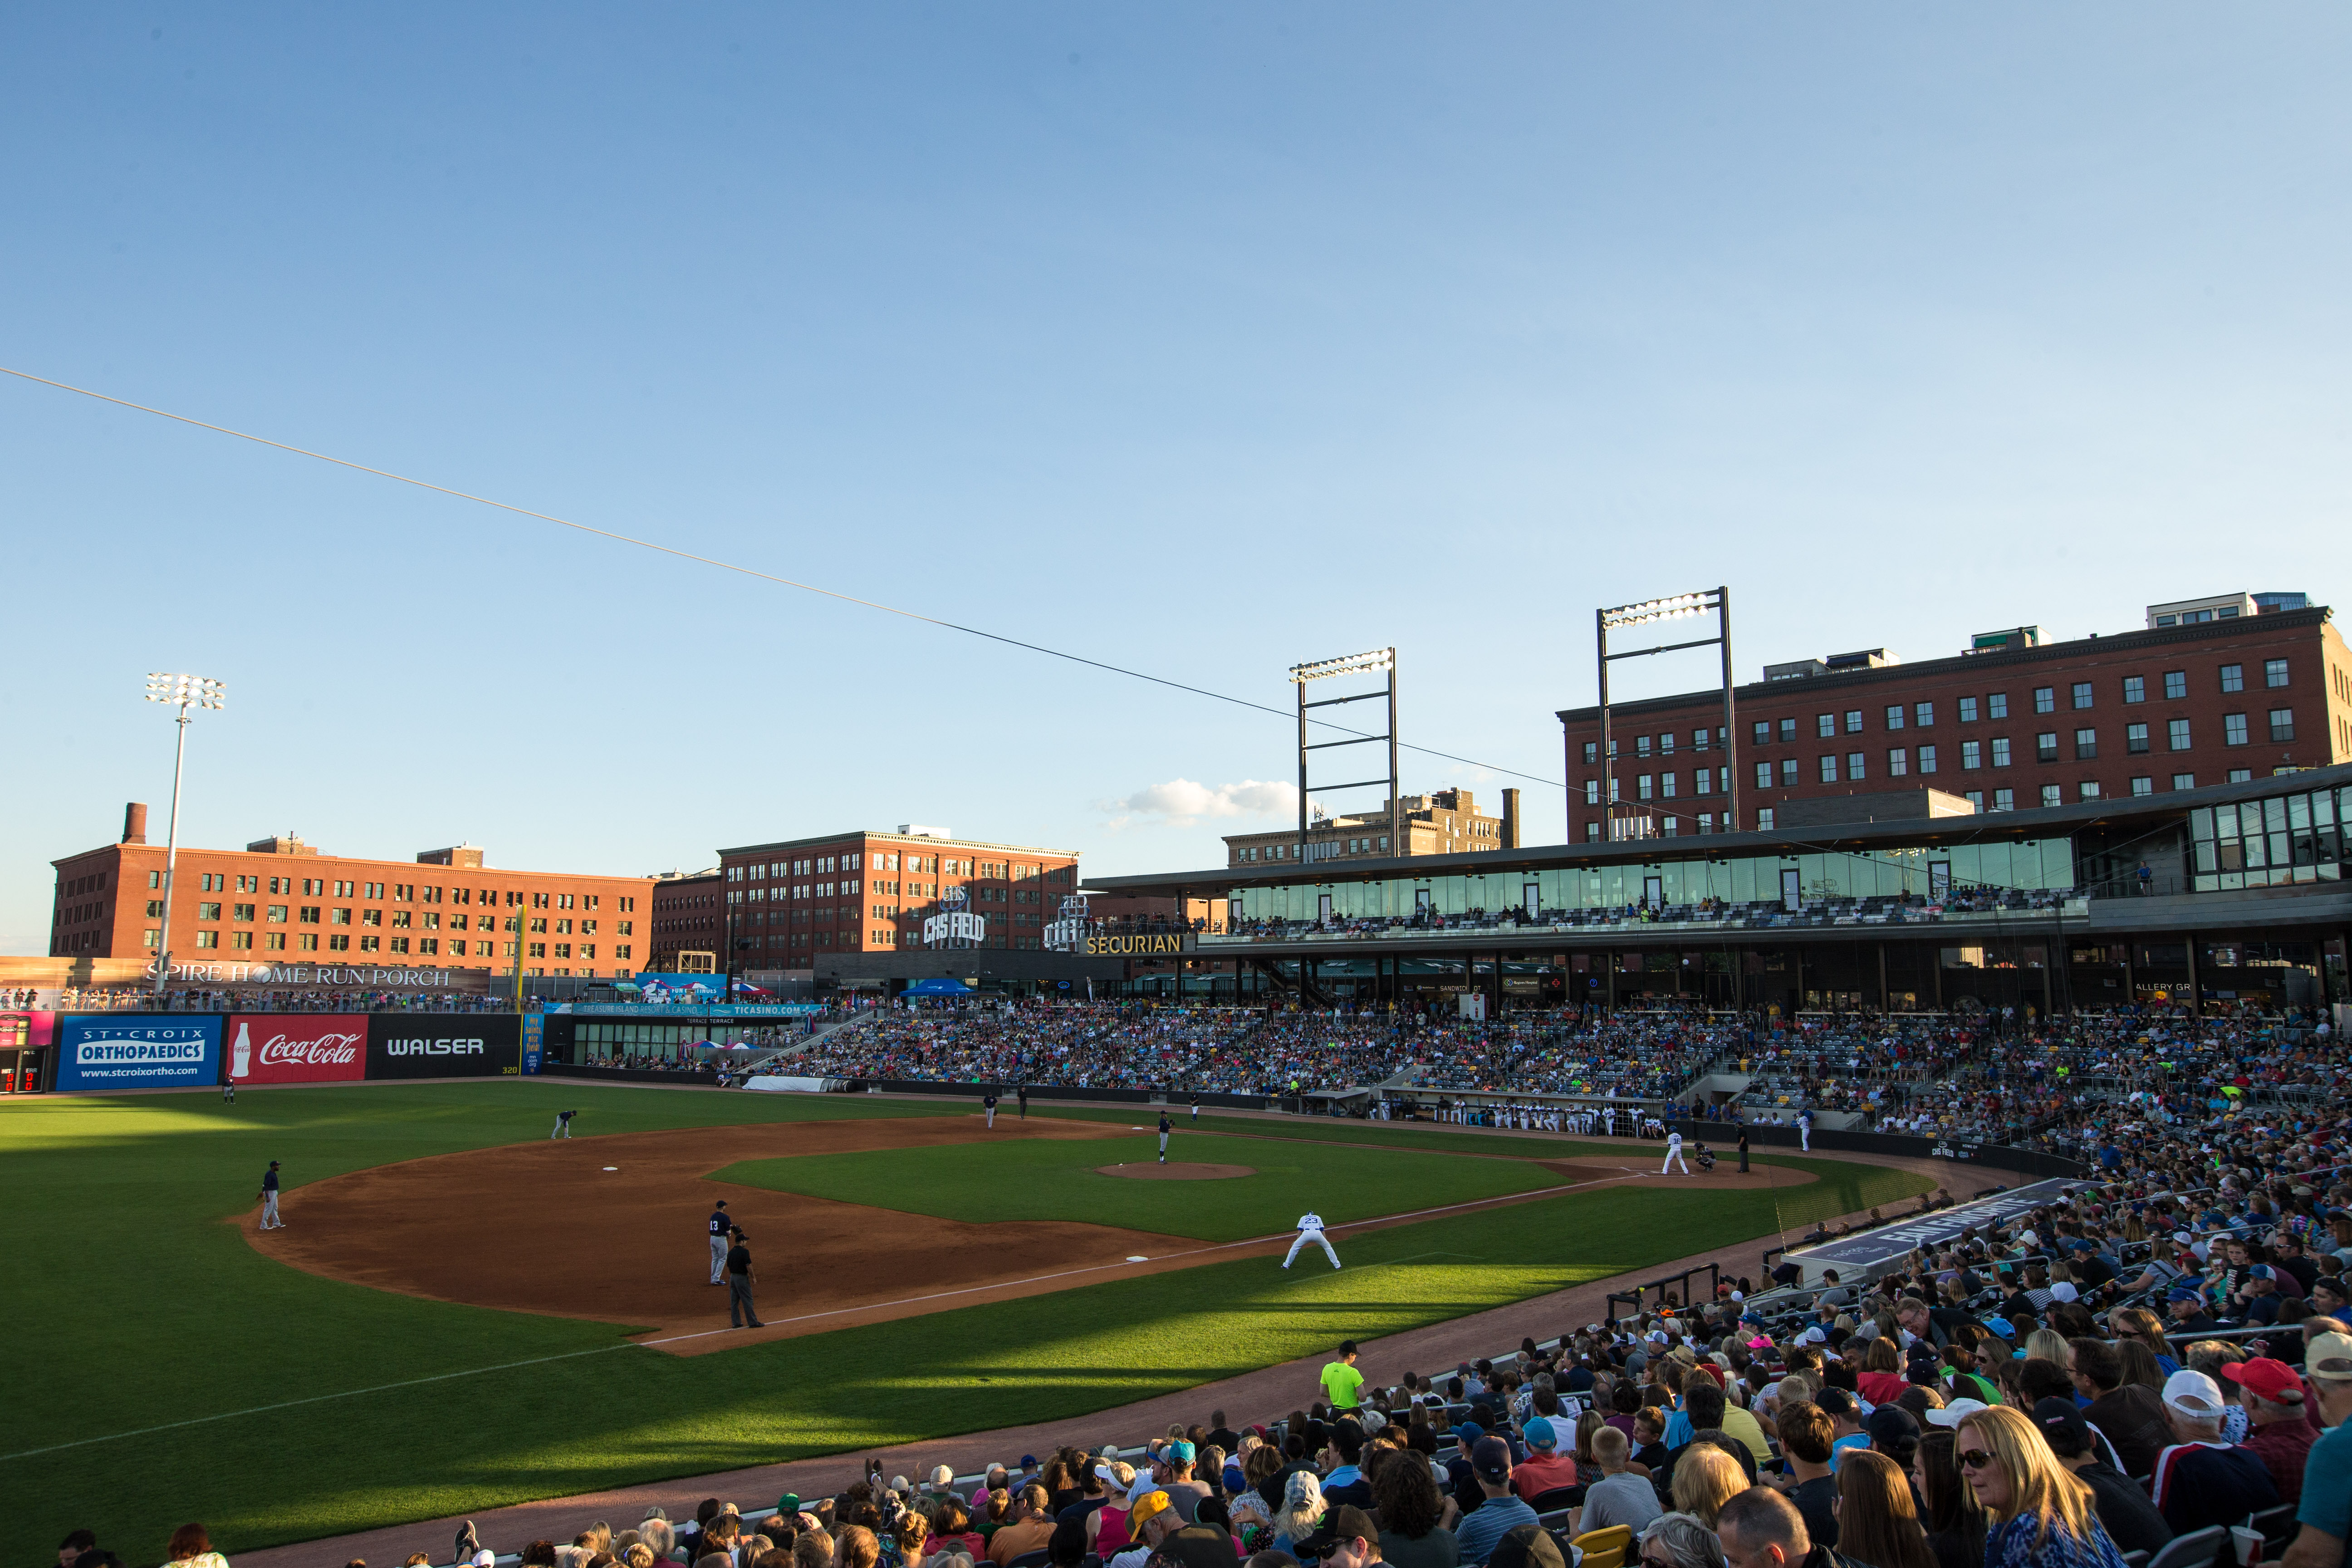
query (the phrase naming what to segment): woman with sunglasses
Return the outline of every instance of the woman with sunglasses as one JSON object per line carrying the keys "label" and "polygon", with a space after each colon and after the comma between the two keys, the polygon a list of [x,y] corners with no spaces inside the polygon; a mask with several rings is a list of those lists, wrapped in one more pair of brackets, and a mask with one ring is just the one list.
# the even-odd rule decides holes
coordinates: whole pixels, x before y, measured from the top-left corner
{"label": "woman with sunglasses", "polygon": [[2005,1405],[1969,1413],[1957,1429],[1955,1458],[1961,1474],[1990,1521],[1985,1568],[2123,1568],[2122,1555],[2098,1520],[2094,1492],[2063,1466],[2028,1415]]}

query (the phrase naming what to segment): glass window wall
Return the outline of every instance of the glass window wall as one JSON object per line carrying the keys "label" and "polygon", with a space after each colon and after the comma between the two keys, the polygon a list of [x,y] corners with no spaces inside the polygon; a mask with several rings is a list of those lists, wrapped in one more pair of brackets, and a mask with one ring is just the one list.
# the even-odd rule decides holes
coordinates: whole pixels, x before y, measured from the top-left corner
{"label": "glass window wall", "polygon": [[2352,812],[2352,787],[2314,791],[2193,810],[2190,816],[2196,891],[2223,890],[2341,879],[2345,849],[2343,829],[2346,812]]}

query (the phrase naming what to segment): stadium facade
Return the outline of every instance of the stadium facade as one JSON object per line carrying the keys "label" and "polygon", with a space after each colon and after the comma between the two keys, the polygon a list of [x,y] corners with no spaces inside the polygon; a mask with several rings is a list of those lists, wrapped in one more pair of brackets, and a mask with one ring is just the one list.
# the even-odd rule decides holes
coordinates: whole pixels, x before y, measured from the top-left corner
{"label": "stadium facade", "polygon": [[1232,868],[1088,880],[1088,892],[1227,900],[1223,926],[1166,934],[1162,951],[1128,956],[1129,991],[1213,1000],[1435,1005],[1476,995],[1484,1007],[1706,1005],[1947,1012],[1979,1006],[2044,1013],[2143,1003],[2201,1007],[2352,1002],[2344,967],[2352,911],[2345,824],[2352,812],[2352,765],[2339,764],[2226,784],[2001,812],[1933,815],[1925,790],[1850,796],[1849,821],[1816,826],[1561,845],[1328,866]]}

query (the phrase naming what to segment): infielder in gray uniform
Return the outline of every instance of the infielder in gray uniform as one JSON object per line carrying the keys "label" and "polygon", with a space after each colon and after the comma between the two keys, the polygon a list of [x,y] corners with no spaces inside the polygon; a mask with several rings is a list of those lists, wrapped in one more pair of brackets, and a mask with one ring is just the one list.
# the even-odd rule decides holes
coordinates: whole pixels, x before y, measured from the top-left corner
{"label": "infielder in gray uniform", "polygon": [[720,1286],[726,1283],[726,1260],[730,1247],[732,1224],[726,1212],[727,1204],[721,1199],[708,1221],[708,1227],[710,1258],[710,1285]]}

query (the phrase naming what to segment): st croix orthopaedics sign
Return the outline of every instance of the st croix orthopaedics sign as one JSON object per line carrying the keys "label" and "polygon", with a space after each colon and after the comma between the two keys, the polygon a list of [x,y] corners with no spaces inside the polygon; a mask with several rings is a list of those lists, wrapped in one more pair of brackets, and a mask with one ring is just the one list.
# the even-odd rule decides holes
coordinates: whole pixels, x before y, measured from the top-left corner
{"label": "st croix orthopaedics sign", "polygon": [[1185,940],[1181,932],[1131,935],[1097,935],[1086,937],[1083,951],[1085,956],[1111,957],[1160,956],[1180,954],[1184,951]]}

